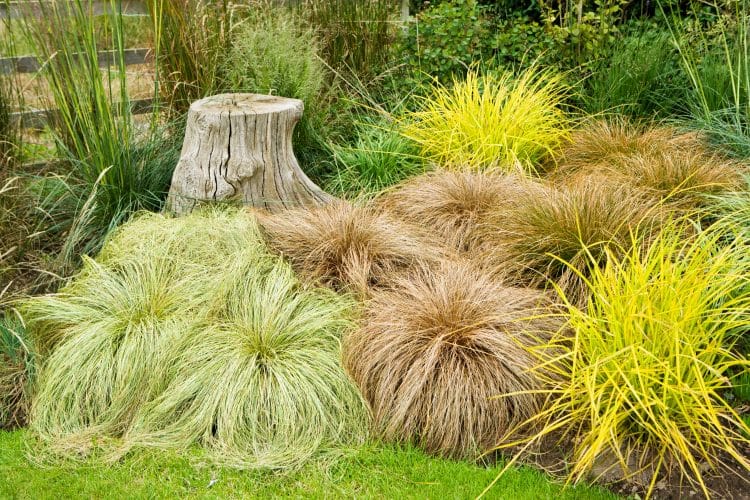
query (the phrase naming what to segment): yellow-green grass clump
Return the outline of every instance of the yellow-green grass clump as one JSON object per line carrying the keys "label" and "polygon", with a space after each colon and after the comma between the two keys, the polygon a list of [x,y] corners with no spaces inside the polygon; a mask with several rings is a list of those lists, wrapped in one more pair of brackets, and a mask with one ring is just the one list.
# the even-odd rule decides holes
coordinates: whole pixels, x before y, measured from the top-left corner
{"label": "yellow-green grass clump", "polygon": [[745,290],[747,279],[742,246],[721,246],[721,232],[705,233],[686,239],[680,226],[668,226],[647,250],[634,246],[623,256],[610,251],[604,265],[588,266],[586,283],[592,298],[582,309],[562,292],[574,337],[557,346],[563,350],[556,360],[567,367],[561,382],[550,393],[552,404],[529,421],[543,426],[530,442],[562,432],[562,440],[572,445],[570,481],[578,481],[593,472],[600,475],[607,466],[629,479],[644,481],[650,494],[659,478],[667,474],[684,475],[708,496],[702,474],[718,467],[728,458],[737,462],[742,469],[750,472],[750,461],[740,450],[749,444],[750,428],[723,397],[736,373],[750,369],[750,362],[733,353],[736,330],[749,328],[750,297]]}
{"label": "yellow-green grass clump", "polygon": [[442,244],[455,251],[463,253],[470,253],[482,246],[481,226],[487,223],[492,213],[501,207],[514,205],[536,188],[539,192],[544,189],[541,184],[519,175],[487,172],[439,170],[413,178],[381,196],[378,202],[386,211],[418,227],[424,228],[438,237]]}
{"label": "yellow-green grass clump", "polygon": [[339,291],[351,291],[365,297],[371,289],[386,285],[388,277],[407,270],[420,263],[435,263],[441,260],[445,253],[439,245],[435,245],[420,228],[410,225],[373,205],[336,201],[320,207],[296,209],[277,214],[258,213],[258,218],[270,247],[286,258],[300,275],[309,282],[323,284]]}
{"label": "yellow-green grass clump", "polygon": [[340,365],[340,335],[351,326],[353,303],[326,289],[306,289],[298,282],[289,264],[279,260],[263,271],[247,257],[231,266],[221,293],[216,296],[210,325],[204,329],[187,331],[167,349],[165,358],[164,391],[141,409],[125,440],[127,446],[148,446],[186,448],[197,443],[207,449],[216,461],[241,468],[286,468],[300,465],[316,453],[362,442],[368,429],[366,405]]}
{"label": "yellow-green grass clump", "polygon": [[[479,256],[488,268],[500,274],[513,276],[522,283],[545,287],[551,281],[561,287],[569,298],[585,301],[588,291],[583,278],[588,275],[588,268],[601,265],[612,255],[623,255],[633,244],[632,234],[638,233],[644,240],[644,245],[660,224],[662,217],[660,209],[640,193],[623,185],[612,183],[601,177],[591,177],[584,182],[562,186],[534,185],[518,198],[516,203],[499,207],[480,229],[485,243]],[[575,273],[570,266],[581,271]]]}
{"label": "yellow-green grass clump", "polygon": [[360,328],[345,337],[343,361],[372,409],[375,429],[386,439],[417,444],[431,453],[453,457],[476,459],[480,454],[497,445],[511,428],[536,414],[541,409],[543,400],[532,392],[542,388],[542,377],[533,371],[539,358],[529,352],[534,346],[547,343],[565,321],[551,309],[550,298],[538,290],[509,287],[493,279],[469,262],[445,262],[441,267],[425,269],[398,278],[390,289],[375,291],[367,304]]}
{"label": "yellow-green grass clump", "polygon": [[568,137],[572,122],[561,106],[567,95],[567,90],[560,76],[533,67],[516,76],[509,73],[478,75],[476,71],[469,71],[464,81],[455,81],[450,88],[437,83],[432,94],[423,101],[420,108],[404,117],[403,134],[420,145],[425,156],[439,165],[454,168],[495,169],[536,173],[541,161],[550,156]]}
{"label": "yellow-green grass clump", "polygon": [[[253,219],[246,212],[214,210],[177,219],[149,213],[122,227],[106,244],[98,260],[86,259],[83,271],[58,293],[32,299],[22,308],[33,336],[46,346],[31,411],[30,431],[44,444],[42,456],[81,457],[100,452],[109,458],[117,457],[135,445],[186,449],[195,443],[204,446],[214,456],[239,467],[288,467],[298,465],[324,447],[335,447],[367,432],[365,407],[340,365],[339,337],[352,318],[351,301],[324,289],[304,289],[287,265],[267,251]],[[178,399],[179,407],[168,405]]]}
{"label": "yellow-green grass clump", "polygon": [[562,150],[555,177],[567,184],[579,183],[592,174],[605,176],[617,182],[639,189],[657,201],[687,209],[696,208],[706,203],[705,196],[734,190],[742,185],[742,174],[748,170],[745,164],[729,159],[710,149],[705,138],[696,132],[684,132],[669,126],[647,127],[631,124],[624,119],[607,121],[596,121],[572,133],[570,141]]}

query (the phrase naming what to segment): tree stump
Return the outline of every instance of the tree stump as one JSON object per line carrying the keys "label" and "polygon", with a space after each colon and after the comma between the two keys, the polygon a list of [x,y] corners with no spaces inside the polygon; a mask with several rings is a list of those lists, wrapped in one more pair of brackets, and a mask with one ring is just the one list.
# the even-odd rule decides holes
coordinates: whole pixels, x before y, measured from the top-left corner
{"label": "tree stump", "polygon": [[297,206],[310,206],[324,204],[333,198],[311,181],[300,168],[292,147],[292,133],[303,112],[303,102],[295,99],[255,94],[221,94],[195,101],[189,108],[185,137],[179,161],[174,171],[166,208],[178,214],[187,213],[203,201],[237,200],[250,205],[276,211]]}

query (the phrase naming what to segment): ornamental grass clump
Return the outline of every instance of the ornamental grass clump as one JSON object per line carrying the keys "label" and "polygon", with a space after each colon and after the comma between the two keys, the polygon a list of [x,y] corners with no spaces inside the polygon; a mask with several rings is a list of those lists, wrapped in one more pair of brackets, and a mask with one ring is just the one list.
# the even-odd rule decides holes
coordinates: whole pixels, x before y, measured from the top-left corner
{"label": "ornamental grass clump", "polygon": [[560,76],[532,67],[516,77],[509,73],[478,75],[476,71],[469,71],[464,81],[454,81],[452,88],[436,84],[432,96],[425,99],[418,110],[405,116],[402,134],[419,144],[425,156],[441,166],[457,168],[466,166],[476,169],[495,169],[536,173],[542,160],[549,156],[567,139],[572,123],[571,118],[561,109],[568,92]]}
{"label": "ornamental grass clump", "polygon": [[214,296],[210,320],[205,328],[188,330],[170,345],[165,358],[164,387],[160,395],[142,408],[125,441],[127,447],[142,446],[185,449],[197,443],[207,450],[212,458],[227,465],[244,468],[295,468],[316,453],[361,443],[368,427],[366,406],[340,364],[340,335],[352,325],[353,302],[325,288],[306,289],[299,282],[288,264],[280,260],[258,265],[252,254],[238,257],[229,267],[220,293]]}
{"label": "ornamental grass clump", "polygon": [[550,309],[550,300],[546,295],[533,289],[511,288],[496,281],[467,262],[446,262],[439,268],[424,269],[397,279],[391,288],[374,292],[366,307],[359,329],[346,336],[344,344],[344,363],[372,409],[375,430],[388,440],[415,443],[431,453],[453,457],[473,458],[499,443],[510,429],[540,411],[542,400],[533,392],[542,388],[541,378],[534,370],[537,358],[529,352],[539,344],[547,343],[564,321]]}
{"label": "ornamental grass clump", "polygon": [[93,455],[116,460],[133,448],[146,447],[188,449],[198,444],[214,460],[238,467],[286,468],[298,466],[318,452],[330,451],[361,442],[368,428],[366,406],[341,366],[340,336],[354,321],[353,301],[328,289],[303,287],[289,266],[267,250],[254,219],[244,211],[214,209],[178,218],[146,213],[114,232],[96,261],[86,258],[83,271],[58,293],[29,300],[22,308],[34,339],[45,345],[31,416],[31,432],[43,443],[41,457],[77,458]]}
{"label": "ornamental grass clump", "polygon": [[[633,243],[632,235],[637,232],[645,244],[658,227],[663,216],[659,207],[637,191],[599,177],[591,177],[584,182],[556,187],[550,186],[540,189],[536,186],[519,197],[516,204],[500,208],[493,213],[488,224],[482,226],[481,231],[485,244],[479,255],[489,269],[496,269],[503,274],[514,275],[520,282],[535,286],[546,286],[550,281],[562,288],[571,300],[586,301],[587,288],[580,276],[588,276],[588,267],[604,264],[610,255],[621,255],[627,252]],[[581,272],[573,272],[571,266]]]}
{"label": "ornamental grass clump", "polygon": [[583,178],[593,174],[605,176],[616,182],[635,187],[656,200],[686,209],[695,208],[705,204],[705,196],[734,190],[741,185],[742,173],[747,171],[746,165],[726,158],[708,149],[706,138],[696,132],[683,132],[675,128],[665,126],[646,128],[621,120],[595,122],[573,133],[570,142],[562,150],[556,177],[569,184],[581,182]]}
{"label": "ornamental grass clump", "polygon": [[371,288],[384,285],[388,277],[408,269],[419,263],[434,263],[443,258],[444,252],[424,237],[420,230],[372,206],[336,201],[321,207],[296,209],[277,214],[258,213],[258,219],[266,236],[269,246],[285,257],[302,277],[313,283],[321,283],[337,290],[346,290],[366,295]]}
{"label": "ornamental grass clump", "polygon": [[723,397],[730,390],[735,374],[750,369],[750,361],[733,353],[734,331],[748,328],[750,297],[743,290],[748,280],[743,245],[721,245],[722,232],[708,232],[686,239],[681,226],[668,226],[647,250],[635,244],[624,256],[609,251],[605,264],[571,269],[585,278],[592,299],[581,309],[560,289],[560,295],[566,305],[573,339],[557,345],[561,353],[549,361],[565,365],[564,378],[549,392],[551,404],[527,423],[543,426],[526,444],[534,443],[549,435],[561,436],[561,442],[571,446],[569,481],[576,482],[592,472],[600,476],[608,468],[620,471],[620,477],[645,480],[649,496],[660,477],[673,473],[684,477],[709,496],[703,477],[707,471],[725,471],[721,465],[731,459],[744,471],[750,471],[750,462],[741,450],[749,444],[750,428]]}
{"label": "ornamental grass clump", "polygon": [[67,456],[86,455],[98,444],[121,436],[142,404],[158,394],[164,366],[163,350],[196,325],[196,316],[200,317],[206,295],[212,293],[211,286],[179,274],[180,263],[171,258],[145,258],[122,261],[115,270],[85,258],[82,275],[56,294],[33,299],[24,308],[31,332],[44,345],[54,347],[42,364],[31,412],[31,430],[56,454]]}
{"label": "ornamental grass clump", "polygon": [[540,191],[544,189],[540,184],[521,176],[510,174],[440,170],[417,177],[406,182],[380,197],[379,202],[386,211],[418,227],[424,228],[438,236],[444,245],[459,252],[470,252],[481,246],[482,240],[480,228],[499,207],[513,205],[536,188]]}

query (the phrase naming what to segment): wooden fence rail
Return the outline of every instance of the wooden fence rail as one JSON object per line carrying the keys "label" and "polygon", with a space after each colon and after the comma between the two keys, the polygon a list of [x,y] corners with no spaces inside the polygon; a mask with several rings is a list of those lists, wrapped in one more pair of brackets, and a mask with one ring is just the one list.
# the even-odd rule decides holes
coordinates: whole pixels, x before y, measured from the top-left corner
{"label": "wooden fence rail", "polygon": [[[33,73],[39,70],[44,63],[35,56],[30,56],[10,57],[0,57],[0,75],[16,73]],[[124,61],[126,66],[150,63],[150,49],[146,48],[134,48],[123,50]],[[114,51],[100,51],[98,54],[98,63],[99,67],[106,67],[116,65],[118,60],[118,54]]]}
{"label": "wooden fence rail", "polygon": [[[53,2],[25,1],[0,2],[0,19],[16,19],[26,17],[30,15],[40,17],[44,14],[45,10]],[[122,14],[126,16],[143,16],[148,15],[148,10],[146,4],[143,0],[122,0]],[[111,3],[106,0],[97,0],[92,2],[91,8],[94,15],[102,15],[112,12]]]}

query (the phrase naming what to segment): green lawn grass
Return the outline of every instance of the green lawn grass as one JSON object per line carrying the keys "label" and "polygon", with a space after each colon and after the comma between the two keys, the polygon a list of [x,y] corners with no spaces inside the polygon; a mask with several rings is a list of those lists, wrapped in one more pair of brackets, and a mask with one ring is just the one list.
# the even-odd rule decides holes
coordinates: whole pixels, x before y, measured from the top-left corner
{"label": "green lawn grass", "polygon": [[[370,445],[328,466],[310,465],[294,473],[280,474],[224,469],[165,453],[140,453],[112,466],[89,465],[59,467],[33,465],[26,458],[26,431],[0,432],[0,498],[238,498],[242,497],[349,498],[474,498],[496,477],[499,467],[486,468],[462,462],[432,458],[414,449]],[[497,482],[485,498],[530,499],[616,499],[615,495],[600,488],[581,486],[563,488],[538,471],[524,468],[511,470]]]}

